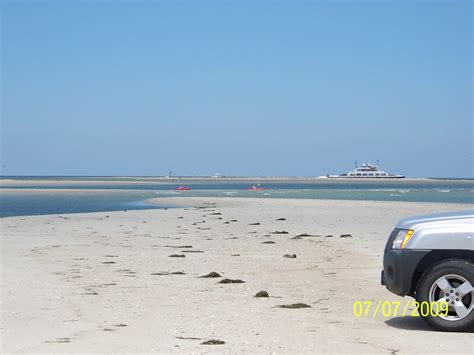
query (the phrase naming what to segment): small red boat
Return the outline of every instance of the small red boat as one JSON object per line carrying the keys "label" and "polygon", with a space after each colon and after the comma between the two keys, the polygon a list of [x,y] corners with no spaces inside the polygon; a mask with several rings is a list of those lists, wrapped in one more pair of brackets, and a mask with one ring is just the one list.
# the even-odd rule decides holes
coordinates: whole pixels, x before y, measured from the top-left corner
{"label": "small red boat", "polygon": [[254,185],[250,188],[249,189],[249,190],[254,191],[261,191],[268,190],[268,188],[262,187],[261,188],[260,184],[256,184],[258,185]]}
{"label": "small red boat", "polygon": [[181,191],[185,191],[192,190],[192,188],[184,186],[180,186],[178,187],[174,190]]}

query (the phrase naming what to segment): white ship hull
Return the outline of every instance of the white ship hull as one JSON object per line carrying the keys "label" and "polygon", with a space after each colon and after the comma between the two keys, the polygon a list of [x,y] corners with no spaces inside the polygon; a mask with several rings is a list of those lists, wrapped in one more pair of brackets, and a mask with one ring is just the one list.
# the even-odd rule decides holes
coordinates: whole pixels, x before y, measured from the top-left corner
{"label": "white ship hull", "polygon": [[356,169],[351,171],[346,174],[331,175],[329,174],[325,176],[321,176],[318,178],[337,179],[399,179],[407,177],[399,174],[393,174],[379,169],[377,165],[368,164],[366,163],[361,166],[357,166],[356,162]]}

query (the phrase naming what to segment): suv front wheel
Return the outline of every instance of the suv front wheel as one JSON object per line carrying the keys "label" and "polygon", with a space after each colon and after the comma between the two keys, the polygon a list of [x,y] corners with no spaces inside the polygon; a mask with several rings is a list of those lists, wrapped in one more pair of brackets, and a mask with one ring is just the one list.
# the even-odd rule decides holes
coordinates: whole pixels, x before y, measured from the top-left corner
{"label": "suv front wheel", "polygon": [[434,328],[443,331],[474,331],[474,264],[465,260],[453,259],[440,262],[424,272],[417,285],[416,294],[416,299],[420,305],[426,304],[431,305],[436,302],[440,303],[438,308],[446,310],[446,304],[440,305],[445,302],[448,304],[448,312],[440,312],[436,315],[431,312],[419,312],[425,321]]}

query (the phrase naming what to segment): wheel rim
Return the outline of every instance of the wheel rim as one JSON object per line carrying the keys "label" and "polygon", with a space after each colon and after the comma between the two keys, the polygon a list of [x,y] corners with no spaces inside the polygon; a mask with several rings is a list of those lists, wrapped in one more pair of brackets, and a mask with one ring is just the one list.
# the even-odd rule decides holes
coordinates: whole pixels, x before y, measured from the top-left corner
{"label": "wheel rim", "polygon": [[444,302],[448,302],[448,313],[444,315],[445,312],[439,312],[438,317],[448,321],[458,321],[468,316],[473,311],[474,303],[474,289],[470,282],[463,276],[455,274],[448,274],[440,277],[431,286],[429,294],[429,301],[431,305],[434,302],[442,303]]}

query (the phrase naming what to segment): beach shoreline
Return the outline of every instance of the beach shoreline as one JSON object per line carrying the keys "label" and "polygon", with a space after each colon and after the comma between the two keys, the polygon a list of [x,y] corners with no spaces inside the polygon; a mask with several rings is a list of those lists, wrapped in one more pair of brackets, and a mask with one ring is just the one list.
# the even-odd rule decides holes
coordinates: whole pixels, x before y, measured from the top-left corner
{"label": "beach shoreline", "polygon": [[311,182],[323,184],[328,183],[367,182],[374,183],[378,182],[382,183],[425,182],[437,182],[450,181],[469,182],[473,179],[450,179],[421,177],[393,178],[337,178],[303,177],[221,177],[217,178],[213,177],[132,177],[121,176],[107,177],[83,177],[81,180],[76,177],[46,177],[39,179],[35,177],[29,177],[25,176],[20,179],[14,179],[6,177],[0,177],[0,188],[7,187],[38,185],[43,185],[58,186],[70,184],[97,185],[114,185],[118,184],[129,185],[164,184],[162,185],[175,184],[180,182],[193,183],[201,183],[205,182],[214,183],[222,183],[229,182],[236,183],[240,182],[245,183],[285,182],[290,183],[311,183]]}
{"label": "beach shoreline", "polygon": [[[151,203],[172,203],[180,208],[1,218],[2,272],[2,352],[208,352],[359,352],[372,353],[389,352],[473,353],[473,334],[438,333],[430,330],[419,317],[355,317],[353,311],[354,301],[401,301],[404,306],[410,299],[396,297],[379,284],[383,249],[387,237],[397,220],[408,215],[469,208],[469,204],[368,201],[201,197],[154,198]],[[303,303],[311,307],[300,309],[280,309],[278,305]],[[242,284],[218,284],[223,278],[243,280]],[[200,345],[211,338],[225,341],[223,345]],[[269,298],[255,298],[254,294],[265,289],[269,294]],[[222,278],[199,278],[211,272],[218,272]]]}

